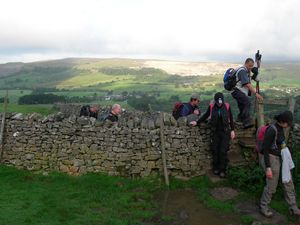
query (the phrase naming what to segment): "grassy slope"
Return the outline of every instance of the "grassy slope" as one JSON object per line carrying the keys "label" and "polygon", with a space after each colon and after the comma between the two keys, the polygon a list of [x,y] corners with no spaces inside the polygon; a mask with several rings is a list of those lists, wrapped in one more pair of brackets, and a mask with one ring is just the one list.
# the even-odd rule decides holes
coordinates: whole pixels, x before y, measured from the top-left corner
{"label": "grassy slope", "polygon": [[21,171],[8,167],[1,166],[0,171],[0,216],[1,220],[0,224],[12,224],[16,225],[21,224],[41,224],[45,225],[60,224],[74,225],[81,224],[106,224],[104,225],[133,224],[154,216],[153,203],[151,199],[153,191],[158,188],[154,180],[131,180],[123,178],[111,177],[99,174],[90,174],[80,177],[72,177],[62,174],[52,173],[48,176],[39,175],[35,175],[29,172]]}
{"label": "grassy slope", "polygon": [[[51,173],[46,176],[5,166],[0,166],[0,217],[1,219],[0,224],[12,224],[16,225],[37,224],[49,225],[56,224],[66,225],[88,224],[123,225],[142,224],[146,221],[151,221],[153,217],[157,218],[158,206],[154,199],[154,194],[158,191],[165,190],[165,187],[160,179],[154,177],[145,179],[138,179],[134,180],[126,178],[117,177],[100,174],[89,174],[78,177],[73,177],[59,173]],[[239,196],[232,200],[224,201],[219,201],[213,198],[210,193],[211,188],[223,186],[232,186],[228,181],[212,184],[207,177],[199,177],[186,181],[181,181],[171,178],[170,183],[170,189],[179,189],[192,188],[198,191],[198,199],[208,207],[226,213],[236,213],[234,206],[237,202],[259,199],[262,190],[262,186],[256,191],[241,192]],[[272,202],[272,206],[282,214],[288,215],[288,208],[283,198],[282,188],[278,190]],[[240,215],[242,220],[245,220],[245,224],[251,224],[253,219],[246,216]],[[168,221],[172,221],[172,218],[167,218]]]}

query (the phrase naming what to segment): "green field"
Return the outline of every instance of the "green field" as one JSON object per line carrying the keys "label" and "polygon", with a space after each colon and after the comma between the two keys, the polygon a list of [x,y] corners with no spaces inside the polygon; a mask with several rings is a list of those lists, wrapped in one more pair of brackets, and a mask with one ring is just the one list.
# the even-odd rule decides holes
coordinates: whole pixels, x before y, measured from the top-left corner
{"label": "green field", "polygon": [[[53,105],[45,105],[47,104],[39,105],[20,105],[12,103],[9,103],[7,106],[7,112],[17,112],[25,114],[29,114],[34,112],[39,113],[43,115],[47,115],[56,112],[56,111],[57,110],[53,109]],[[3,104],[0,103],[0,108],[2,113],[4,107]]]}
{"label": "green field", "polygon": [[[218,91],[222,91],[226,96],[228,101],[235,105],[229,92],[224,90],[222,80],[222,75],[198,76],[186,76],[172,75],[161,69],[157,68],[147,68],[143,67],[144,60],[122,59],[66,59],[46,62],[31,63],[27,64],[17,73],[4,77],[0,77],[0,97],[4,96],[5,89],[9,89],[9,100],[12,105],[8,107],[12,110],[20,110],[29,112],[36,107],[16,106],[18,100],[21,96],[29,94],[41,89],[44,93],[50,93],[66,97],[68,101],[72,102],[72,97],[87,97],[91,100],[83,100],[89,102],[75,102],[78,103],[95,103],[103,105],[109,105],[115,103],[119,103],[129,110],[136,106],[128,105],[126,100],[124,101],[114,99],[107,101],[103,100],[103,96],[122,95],[126,93],[130,96],[149,96],[155,100],[153,104],[158,104],[154,109],[170,112],[174,103],[169,98],[176,99],[183,101],[188,101],[191,93],[200,93],[203,103],[200,108],[204,111],[209,101],[213,99],[213,95]],[[265,63],[262,68],[261,75],[261,89],[266,98],[286,98],[292,96],[296,96],[300,94],[300,63]],[[297,113],[299,114],[299,104],[297,104]]]}
{"label": "green field", "polygon": [[[27,225],[35,224],[48,225],[58,224],[63,225],[92,225],[96,224],[109,225],[157,224],[153,221],[162,221],[158,224],[172,225],[177,219],[176,215],[162,216],[158,202],[163,200],[155,198],[156,194],[167,189],[162,180],[155,176],[142,179],[131,179],[97,173],[89,173],[83,176],[75,177],[60,173],[34,174],[33,172],[25,171],[2,165],[0,169],[0,209],[0,224]],[[221,212],[225,215],[231,214],[241,218],[244,224],[252,224],[254,218],[236,213],[235,205],[240,202],[259,199],[264,183],[261,168],[237,167],[230,169],[227,180],[213,184],[207,177],[197,177],[185,182],[170,177],[170,190],[180,189],[185,190],[195,190],[197,199],[194,199],[209,208]],[[209,191],[216,187],[232,187],[241,189],[239,195],[232,200],[220,201],[214,198]],[[288,218],[288,207],[284,200],[282,189],[279,187],[272,201],[272,207]],[[300,194],[298,184],[295,191]],[[246,185],[249,181],[252,185]],[[293,218],[289,218],[292,223]],[[246,177],[245,174],[251,177]]]}

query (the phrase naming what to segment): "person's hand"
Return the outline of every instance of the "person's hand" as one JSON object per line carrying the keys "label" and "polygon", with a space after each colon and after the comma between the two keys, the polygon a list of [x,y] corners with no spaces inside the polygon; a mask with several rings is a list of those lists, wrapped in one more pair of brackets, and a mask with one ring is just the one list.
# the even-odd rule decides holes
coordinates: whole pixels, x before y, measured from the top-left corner
{"label": "person's hand", "polygon": [[259,72],[258,73],[258,68],[257,67],[253,67],[251,70],[252,73],[256,76],[257,76]]}
{"label": "person's hand", "polygon": [[231,136],[232,141],[235,137],[235,133],[234,130],[232,130],[230,136],[231,134]]}
{"label": "person's hand", "polygon": [[195,109],[193,113],[196,115],[199,115],[200,113],[201,112],[197,109]]}
{"label": "person's hand", "polygon": [[272,172],[272,171],[270,167],[269,166],[266,170],[266,176],[268,179],[272,179],[272,175],[273,177]]}
{"label": "person's hand", "polygon": [[258,93],[254,94],[256,95],[257,100],[262,101],[263,99],[263,97]]}
{"label": "person's hand", "polygon": [[192,121],[191,120],[190,125],[194,127],[195,125],[196,127],[197,123],[196,121]]}

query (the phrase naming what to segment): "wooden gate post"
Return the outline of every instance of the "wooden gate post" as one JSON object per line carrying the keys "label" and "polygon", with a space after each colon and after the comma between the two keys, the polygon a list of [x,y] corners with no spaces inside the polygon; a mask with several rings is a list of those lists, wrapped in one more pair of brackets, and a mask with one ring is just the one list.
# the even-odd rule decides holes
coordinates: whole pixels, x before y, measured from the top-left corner
{"label": "wooden gate post", "polygon": [[162,156],[163,168],[165,180],[166,185],[169,186],[169,180],[167,168],[166,161],[165,145],[164,130],[164,112],[161,112],[160,125],[160,131],[161,147],[161,152]]}

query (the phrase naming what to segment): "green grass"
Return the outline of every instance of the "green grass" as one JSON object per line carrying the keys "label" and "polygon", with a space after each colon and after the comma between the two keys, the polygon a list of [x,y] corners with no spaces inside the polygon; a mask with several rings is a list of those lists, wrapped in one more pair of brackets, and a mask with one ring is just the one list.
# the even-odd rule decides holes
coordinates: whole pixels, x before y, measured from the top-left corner
{"label": "green grass", "polygon": [[[65,174],[52,172],[45,176],[41,174],[35,174],[28,171],[18,170],[12,167],[4,166],[0,166],[0,216],[1,220],[0,224],[44,224],[42,225],[63,224],[73,225],[82,224],[124,225],[141,224],[157,216],[158,206],[154,199],[155,192],[167,189],[161,180],[156,177],[152,177],[134,180],[130,179],[96,173],[89,173],[85,175],[77,177],[69,176]],[[237,213],[234,207],[236,203],[246,201],[250,199],[259,199],[261,192],[242,192],[234,200],[220,201],[213,198],[210,193],[210,189],[215,187],[230,186],[226,181],[214,184],[206,177],[193,178],[188,181],[183,181],[172,178],[170,180],[170,190],[190,188],[197,190],[198,195],[198,200],[208,207],[224,213]],[[282,189],[279,188],[273,199],[271,206],[279,212],[288,217],[288,207],[284,200]],[[243,223],[248,224],[252,223],[253,218],[246,215],[240,215]],[[162,220],[168,223],[172,221],[172,216],[164,216]],[[299,197],[300,191],[296,189]]]}
{"label": "green grass", "polygon": [[129,179],[98,174],[89,174],[79,177],[73,177],[57,173],[51,173],[47,176],[33,174],[26,171],[20,171],[10,167],[0,166],[0,217],[1,219],[0,224],[12,224],[16,225],[37,224],[49,225],[58,224],[76,225],[83,224],[101,224],[110,225],[141,224],[142,221],[149,219],[154,216],[154,211],[155,205],[152,200],[152,194],[159,188],[157,180],[153,179],[133,180]]}
{"label": "green grass", "polygon": [[[29,114],[34,112],[42,114],[43,115],[47,115],[56,112],[53,108],[53,107],[54,106],[45,104],[46,105],[23,105],[13,104],[9,103],[7,107],[7,112],[16,112],[25,114]],[[0,112],[3,112],[3,104],[0,103]]]}
{"label": "green grass", "polygon": [[[8,90],[8,98],[10,103],[17,103],[19,98],[24,95],[28,95],[32,93],[32,91],[30,90]],[[0,90],[0,97],[4,97],[6,94],[6,90]]]}

